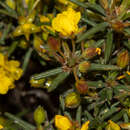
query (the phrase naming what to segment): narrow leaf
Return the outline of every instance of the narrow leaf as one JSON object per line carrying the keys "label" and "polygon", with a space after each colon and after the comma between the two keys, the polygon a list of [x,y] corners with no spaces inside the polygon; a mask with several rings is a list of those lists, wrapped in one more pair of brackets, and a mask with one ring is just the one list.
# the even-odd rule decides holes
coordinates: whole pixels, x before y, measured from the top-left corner
{"label": "narrow leaf", "polygon": [[109,112],[104,113],[104,115],[100,118],[102,121],[106,119],[115,113],[119,111],[119,109],[114,107],[112,108],[108,111]]}
{"label": "narrow leaf", "polygon": [[96,23],[85,18],[80,19],[85,22],[89,25],[93,26],[93,27],[97,25]]}
{"label": "narrow leaf", "polygon": [[4,30],[2,37],[0,39],[0,44],[5,44],[5,42],[4,42],[7,37],[12,25],[12,23],[8,24],[8,25]]}
{"label": "narrow leaf", "polygon": [[111,120],[115,122],[116,122],[121,119],[125,111],[124,109],[122,110],[118,113],[112,116]]}
{"label": "narrow leaf", "polygon": [[124,112],[123,116],[125,124],[126,123],[130,122],[129,121],[129,118],[126,112]]}
{"label": "narrow leaf", "polygon": [[10,119],[14,121],[14,123],[18,124],[20,126],[24,128],[22,129],[29,130],[36,130],[36,128],[32,125],[24,121],[19,118],[18,118],[15,116],[11,114],[6,112],[4,115]]}
{"label": "narrow leaf", "polygon": [[56,89],[60,83],[61,83],[68,77],[69,73],[65,72],[63,72],[57,76],[52,82],[51,86],[48,88],[48,92],[50,92]]}
{"label": "narrow leaf", "polygon": [[93,120],[94,119],[92,115],[87,111],[85,111],[84,114],[85,115],[87,116],[88,120]]}
{"label": "narrow leaf", "polygon": [[48,77],[53,76],[62,72],[63,72],[62,68],[60,67],[55,69],[54,69],[46,71],[47,72],[41,72],[43,73],[33,75],[31,78],[38,80],[44,78]]}
{"label": "narrow leaf", "polygon": [[24,61],[22,67],[23,71],[25,72],[27,68],[29,61],[33,50],[34,49],[30,48],[29,49],[26,53],[24,59]]}
{"label": "narrow leaf", "polygon": [[17,18],[17,13],[15,12],[16,11],[11,8],[5,3],[1,1],[0,0],[0,5],[4,8],[11,14],[16,18]]}
{"label": "narrow leaf", "polygon": [[93,71],[91,70],[101,70],[105,71],[114,70],[120,70],[122,69],[117,66],[113,65],[105,65],[92,63],[89,69],[89,70]]}
{"label": "narrow leaf", "polygon": [[77,120],[80,126],[81,124],[81,119],[82,113],[82,109],[81,105],[77,108],[76,117],[76,122]]}
{"label": "narrow leaf", "polygon": [[112,45],[113,41],[113,35],[112,31],[109,30],[107,34],[107,39],[106,43],[105,48],[104,60],[105,64],[108,62],[111,55],[113,44]]}
{"label": "narrow leaf", "polygon": [[12,55],[11,54],[15,51],[16,47],[17,49],[18,41],[14,41],[10,46],[8,50],[8,57]]}
{"label": "narrow leaf", "polygon": [[80,42],[84,40],[88,39],[89,36],[91,36],[96,33],[106,28],[109,24],[107,22],[103,22],[103,23],[98,24],[94,27],[90,29],[85,33],[81,36],[80,35],[79,40],[78,38],[76,42]]}
{"label": "narrow leaf", "polygon": [[69,0],[72,2],[84,8],[92,9],[93,10],[98,12],[103,15],[105,15],[105,11],[104,10],[101,6],[97,4],[85,3],[85,4],[77,0]]}

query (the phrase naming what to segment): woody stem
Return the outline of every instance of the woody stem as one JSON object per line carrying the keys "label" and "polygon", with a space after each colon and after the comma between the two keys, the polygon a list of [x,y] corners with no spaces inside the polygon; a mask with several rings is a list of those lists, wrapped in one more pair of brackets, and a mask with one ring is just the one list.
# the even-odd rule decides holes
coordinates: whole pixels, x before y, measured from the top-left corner
{"label": "woody stem", "polygon": [[72,52],[74,55],[75,51],[75,43],[73,39],[71,40],[72,42]]}
{"label": "woody stem", "polygon": [[77,75],[77,67],[74,67],[73,69],[73,73],[76,81],[80,80],[79,79]]}

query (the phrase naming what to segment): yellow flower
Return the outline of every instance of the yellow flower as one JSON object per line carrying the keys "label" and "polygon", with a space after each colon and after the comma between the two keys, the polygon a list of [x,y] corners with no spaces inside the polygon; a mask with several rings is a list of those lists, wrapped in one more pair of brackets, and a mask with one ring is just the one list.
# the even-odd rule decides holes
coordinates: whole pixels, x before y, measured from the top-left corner
{"label": "yellow flower", "polygon": [[101,55],[101,49],[100,48],[96,48],[96,51],[98,55]]}
{"label": "yellow flower", "polygon": [[23,71],[21,71],[23,70],[19,68],[20,64],[18,61],[12,60],[8,61],[8,60],[1,52],[0,55],[0,94],[5,94],[7,93],[9,89],[11,89],[15,87],[14,82],[14,81],[19,79],[21,76]]}
{"label": "yellow flower", "polygon": [[81,130],[88,130],[88,126],[90,122],[91,121],[87,121],[82,125]]}
{"label": "yellow flower", "polygon": [[109,120],[108,123],[109,123],[106,128],[106,130],[121,130],[118,124],[114,123],[113,121]]}
{"label": "yellow flower", "polygon": [[81,16],[80,12],[77,12],[71,8],[68,8],[67,11],[64,11],[56,16],[52,21],[52,26],[54,30],[62,34],[62,35],[66,37],[67,36],[69,36],[77,32],[78,30],[78,25],[77,25],[81,17]]}
{"label": "yellow flower", "polygon": [[71,122],[67,117],[59,115],[56,115],[55,118],[55,125],[58,129],[59,130],[70,130],[72,127],[72,123]]}
{"label": "yellow flower", "polygon": [[4,126],[0,125],[0,129],[3,129],[3,127]]}

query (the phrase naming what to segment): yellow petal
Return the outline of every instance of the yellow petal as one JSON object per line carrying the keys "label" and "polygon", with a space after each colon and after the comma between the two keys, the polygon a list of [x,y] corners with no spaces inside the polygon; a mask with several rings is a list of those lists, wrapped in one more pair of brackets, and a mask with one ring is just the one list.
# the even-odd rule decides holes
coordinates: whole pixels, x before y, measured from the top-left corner
{"label": "yellow petal", "polygon": [[55,126],[60,130],[67,130],[71,129],[72,125],[71,121],[66,117],[65,116],[57,115],[55,117]]}
{"label": "yellow petal", "polygon": [[90,122],[91,121],[87,121],[82,125],[81,130],[88,130],[88,126]]}
{"label": "yellow petal", "polygon": [[101,55],[101,49],[100,48],[96,48],[96,51],[98,55]]}
{"label": "yellow petal", "polygon": [[4,66],[5,63],[4,56],[1,52],[0,54],[0,66]]}
{"label": "yellow petal", "polygon": [[11,87],[12,82],[10,78],[6,76],[4,70],[0,69],[0,94],[6,94],[8,92],[9,88],[10,85]]}
{"label": "yellow petal", "polygon": [[40,16],[40,22],[49,22],[50,21],[48,17],[41,15]]}

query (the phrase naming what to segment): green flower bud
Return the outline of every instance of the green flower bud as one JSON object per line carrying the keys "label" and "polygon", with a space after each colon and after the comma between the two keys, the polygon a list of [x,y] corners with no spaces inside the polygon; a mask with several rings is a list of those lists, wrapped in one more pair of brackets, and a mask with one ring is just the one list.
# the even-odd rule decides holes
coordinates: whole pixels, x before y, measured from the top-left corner
{"label": "green flower bud", "polygon": [[32,87],[42,87],[44,85],[45,79],[44,78],[42,79],[36,80],[32,78],[31,80],[30,78],[30,83]]}
{"label": "green flower bud", "polygon": [[47,79],[46,83],[45,81],[45,86],[43,86],[47,89],[50,88],[52,83],[53,79],[49,78],[51,79]]}
{"label": "green flower bud", "polygon": [[46,51],[46,49],[45,49],[43,40],[39,37],[35,35],[33,43],[35,49],[40,53],[45,53]]}
{"label": "green flower bud", "polygon": [[69,93],[65,98],[65,106],[69,108],[76,108],[80,103],[80,97],[77,93],[73,92]]}
{"label": "green flower bud", "polygon": [[29,45],[27,41],[22,39],[20,42],[19,47],[21,47],[23,49],[27,49]]}
{"label": "green flower bud", "polygon": [[126,50],[122,52],[118,55],[117,60],[117,65],[122,68],[124,68],[128,65],[129,61],[129,55],[127,50]]}
{"label": "green flower bud", "polygon": [[87,71],[91,65],[90,62],[86,61],[84,61],[80,63],[79,66],[79,71],[83,73],[87,72]]}
{"label": "green flower bud", "polygon": [[49,34],[44,32],[43,31],[42,36],[43,40],[47,41],[48,37]]}
{"label": "green flower bud", "polygon": [[34,119],[37,125],[40,125],[45,121],[46,117],[46,113],[44,109],[42,108],[44,107],[38,106],[34,112]]}

